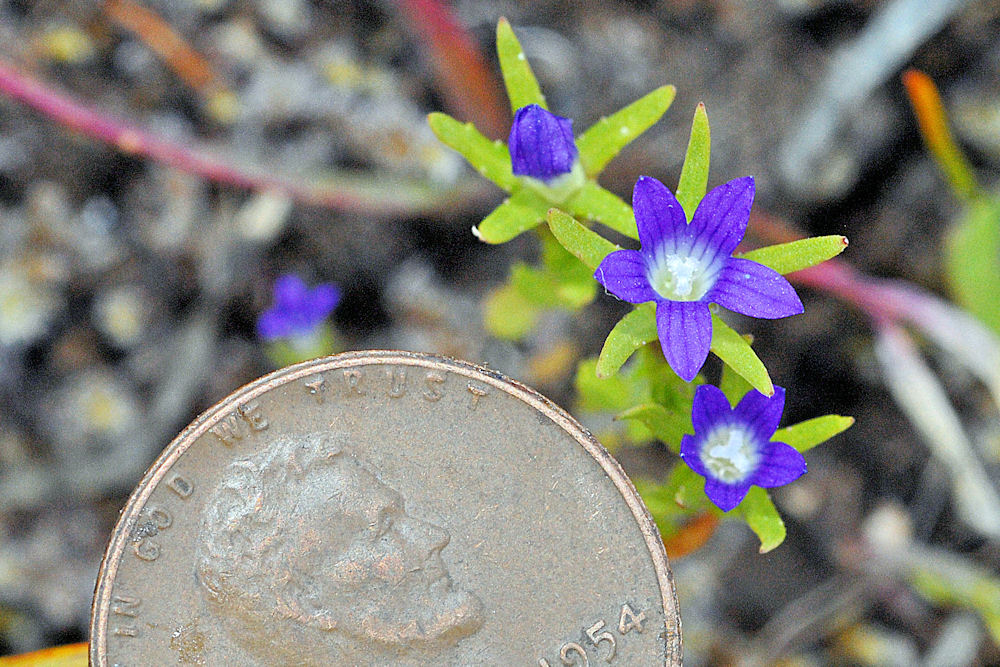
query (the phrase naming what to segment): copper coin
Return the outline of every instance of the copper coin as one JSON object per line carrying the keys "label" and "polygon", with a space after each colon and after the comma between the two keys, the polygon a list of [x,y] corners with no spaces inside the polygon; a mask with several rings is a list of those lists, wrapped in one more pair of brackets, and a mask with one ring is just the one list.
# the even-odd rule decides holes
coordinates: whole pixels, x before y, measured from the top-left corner
{"label": "copper coin", "polygon": [[246,386],[203,414],[166,448],[134,491],[114,531],[98,577],[91,627],[91,665],[130,667],[150,665],[526,665],[530,667],[680,665],[680,620],[666,555],[655,524],[618,464],[584,428],[542,396],[490,369],[431,355],[400,352],[357,352],[321,359],[282,369]]}

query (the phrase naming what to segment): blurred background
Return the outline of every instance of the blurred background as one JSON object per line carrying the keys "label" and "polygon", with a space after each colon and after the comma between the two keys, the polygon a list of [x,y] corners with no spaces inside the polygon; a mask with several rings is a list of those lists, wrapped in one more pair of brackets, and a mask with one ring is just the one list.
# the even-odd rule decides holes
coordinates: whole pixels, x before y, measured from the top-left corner
{"label": "blurred background", "polygon": [[[593,356],[627,306],[603,295],[579,311],[543,310],[531,332],[514,340],[484,323],[484,305],[515,261],[533,261],[539,249],[530,234],[499,247],[479,243],[470,230],[502,197],[430,133],[424,117],[436,109],[473,122],[493,138],[505,138],[510,120],[495,59],[494,32],[499,16],[510,19],[555,113],[575,119],[576,132],[664,83],[677,86],[676,101],[661,121],[609,165],[601,184],[627,200],[640,173],[676,186],[695,104],[705,101],[713,129],[710,187],[746,174],[756,177],[760,241],[775,242],[775,228],[850,237],[843,264],[949,300],[943,249],[950,229],[967,217],[971,203],[951,190],[923,145],[900,75],[909,66],[924,71],[939,85],[954,131],[986,193],[994,192],[1000,165],[1000,4],[994,0],[679,0],[550,2],[278,0],[1,0],[0,19],[0,655],[86,639],[93,584],[108,536],[129,493],[160,450],[198,413],[275,366],[255,330],[278,276],[295,272],[309,284],[335,282],[343,295],[331,319],[342,349],[387,348],[438,352],[491,366],[542,391],[616,446],[616,423],[578,403],[573,383],[578,360]],[[946,305],[897,326],[820,279],[799,284],[806,314],[773,322],[741,322],[776,383],[789,389],[784,424],[832,412],[857,417],[854,428],[807,455],[811,473],[773,496],[789,525],[786,544],[763,556],[746,525],[722,522],[699,549],[672,559],[684,626],[685,664],[1000,665],[1000,549],[995,482],[1000,465],[1000,433],[989,373],[1000,374],[997,339],[965,333],[963,316]],[[666,450],[654,443],[616,451],[631,474],[657,476]],[[973,499],[954,500],[961,485],[973,487]]]}

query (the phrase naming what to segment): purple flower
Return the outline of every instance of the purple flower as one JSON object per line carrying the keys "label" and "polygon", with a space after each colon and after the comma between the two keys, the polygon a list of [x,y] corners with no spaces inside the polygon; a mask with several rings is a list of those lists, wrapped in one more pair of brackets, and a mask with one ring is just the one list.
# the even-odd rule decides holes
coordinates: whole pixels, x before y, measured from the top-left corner
{"label": "purple flower", "polygon": [[777,272],[759,263],[730,256],[744,235],[754,194],[754,182],[752,176],[733,180],[708,192],[687,225],[684,210],[669,189],[654,178],[643,176],[635,184],[633,205],[642,250],[618,250],[606,256],[595,272],[595,277],[610,293],[630,303],[656,302],[657,329],[663,352],[672,369],[684,380],[691,381],[703,365],[710,347],[712,331],[709,303],[713,302],[739,313],[754,317],[773,319],[801,313],[802,304],[791,285]]}
{"label": "purple flower", "polygon": [[272,307],[263,313],[258,319],[257,330],[262,339],[269,341],[281,338],[301,337],[313,334],[334,309],[339,301],[340,295],[339,289],[333,284],[327,283],[320,284],[311,289],[295,274],[285,274],[276,280],[273,287],[274,301]]}
{"label": "purple flower", "polygon": [[512,161],[512,170],[514,175],[531,177],[549,184],[558,177],[571,172],[578,157],[578,153],[573,137],[571,120],[552,114],[536,103],[517,109],[511,129],[508,143]]}
{"label": "purple flower", "polygon": [[785,393],[783,388],[775,386],[775,393],[770,399],[754,389],[746,394],[736,407],[732,408],[721,390],[711,385],[701,385],[696,388],[691,415],[696,434],[682,436],[680,456],[694,472],[705,477],[705,492],[709,499],[723,511],[729,511],[740,503],[752,485],[767,488],[777,487],[795,480],[807,471],[803,455],[786,443],[770,441],[778,425],[783,410]]}

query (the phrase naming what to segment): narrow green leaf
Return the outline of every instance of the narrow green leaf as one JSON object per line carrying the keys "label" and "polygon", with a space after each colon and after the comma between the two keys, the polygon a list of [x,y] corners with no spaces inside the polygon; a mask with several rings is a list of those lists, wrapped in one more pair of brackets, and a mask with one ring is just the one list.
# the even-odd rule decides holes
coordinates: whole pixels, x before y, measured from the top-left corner
{"label": "narrow green leaf", "polygon": [[731,405],[735,406],[749,390],[753,387],[729,365],[723,364],[719,387],[726,396]]}
{"label": "narrow green leaf", "polygon": [[706,193],[708,178],[710,158],[710,129],[706,110],[703,103],[699,103],[694,114],[691,133],[677,190],[676,197],[684,210],[689,222],[697,206]]}
{"label": "narrow green leaf", "polygon": [[801,270],[821,263],[838,255],[848,247],[848,238],[838,235],[812,237],[791,242],[759,248],[738,256],[754,261],[769,267],[781,274],[786,274]]}
{"label": "narrow green leaf", "polygon": [[643,345],[657,338],[657,333],[655,317],[655,303],[649,302],[638,306],[617,323],[609,334],[601,350],[596,369],[597,376],[604,378],[614,375],[635,351]]}
{"label": "narrow green leaf", "polygon": [[945,253],[945,267],[951,290],[957,301],[996,333],[1000,333],[1000,264],[997,260],[1000,255],[1000,200],[973,199],[970,203],[960,221],[952,229],[946,238]]}
{"label": "narrow green leaf", "polygon": [[537,306],[545,308],[560,308],[576,310],[590,303],[596,295],[596,283],[588,277],[587,281],[575,280],[570,277],[558,276],[549,271],[530,266],[523,263],[517,263],[511,268],[510,283],[524,299]]}
{"label": "narrow green leaf", "polygon": [[516,192],[506,199],[473,229],[473,233],[482,241],[493,244],[503,243],[536,226],[544,220],[548,204],[535,193],[525,188]]}
{"label": "narrow green leaf", "polygon": [[620,248],[584,226],[571,216],[558,209],[553,208],[548,211],[547,216],[549,227],[555,237],[564,248],[591,269],[596,269],[606,255]]}
{"label": "narrow green leaf", "polygon": [[577,368],[574,386],[578,401],[577,408],[582,411],[605,412],[619,412],[628,408],[633,402],[631,395],[635,388],[634,383],[630,383],[624,375],[617,375],[606,378],[599,378],[596,373],[597,358],[589,358],[580,362]]}
{"label": "narrow green leaf", "polygon": [[520,43],[506,18],[500,18],[497,27],[497,48],[501,70],[513,112],[529,104],[536,104],[547,109],[547,105],[536,78],[524,53]]}
{"label": "narrow green leaf", "polygon": [[763,554],[772,550],[778,546],[784,541],[786,534],[786,526],[765,489],[753,486],[738,507],[738,509],[751,529],[756,533],[761,543],[759,552]]}
{"label": "narrow green leaf", "polygon": [[515,286],[508,284],[493,291],[486,299],[484,303],[484,325],[490,333],[498,338],[509,340],[520,340],[532,330],[537,322],[541,309],[520,293]]}
{"label": "narrow green leaf", "polygon": [[581,163],[587,176],[594,177],[629,143],[658,121],[669,107],[675,96],[676,88],[669,85],[660,87],[613,114],[602,118],[582,134],[576,141]]}
{"label": "narrow green leaf", "polygon": [[594,181],[587,181],[581,188],[579,192],[567,201],[565,205],[571,214],[583,220],[597,221],[614,230],[632,239],[638,239],[637,228],[632,208],[618,196],[603,188]]}
{"label": "narrow green leaf", "polygon": [[644,424],[652,432],[655,437],[669,447],[674,453],[679,453],[681,438],[686,434],[693,434],[694,430],[691,423],[690,415],[684,417],[656,403],[649,403],[633,407],[618,415],[616,419],[627,419],[636,420]]}
{"label": "narrow green leaf", "polygon": [[704,478],[696,474],[689,466],[682,462],[678,462],[673,468],[666,483],[667,490],[672,494],[675,503],[689,510],[698,509],[704,507],[711,507],[718,513],[718,509],[710,503],[704,493]]}
{"label": "narrow green leaf", "polygon": [[835,415],[825,415],[779,429],[775,432],[771,439],[775,441],[784,442],[802,453],[842,432],[854,424],[854,417]]}
{"label": "narrow green leaf", "polygon": [[481,175],[487,178],[509,193],[519,182],[512,172],[512,164],[508,148],[503,142],[490,140],[479,132],[472,123],[463,123],[443,113],[435,112],[428,115],[428,122],[432,130],[440,141],[462,155]]}
{"label": "narrow green leaf", "polygon": [[755,388],[766,396],[772,396],[774,392],[773,385],[766,368],[754,351],[747,340],[726,324],[723,320],[713,313],[712,318],[713,334],[712,332],[711,350],[721,359]]}

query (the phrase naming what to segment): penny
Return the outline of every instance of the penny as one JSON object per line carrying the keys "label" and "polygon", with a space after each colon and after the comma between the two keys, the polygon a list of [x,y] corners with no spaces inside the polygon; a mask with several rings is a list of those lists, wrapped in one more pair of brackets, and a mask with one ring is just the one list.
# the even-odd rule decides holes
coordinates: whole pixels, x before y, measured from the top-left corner
{"label": "penny", "polygon": [[103,666],[180,665],[526,665],[531,667],[680,665],[680,622],[671,574],[658,530],[619,465],[583,427],[541,395],[491,370],[429,354],[359,351],[285,368],[247,385],[196,419],[154,462],[130,498],[113,533],[98,577],[91,627],[91,664]]}

